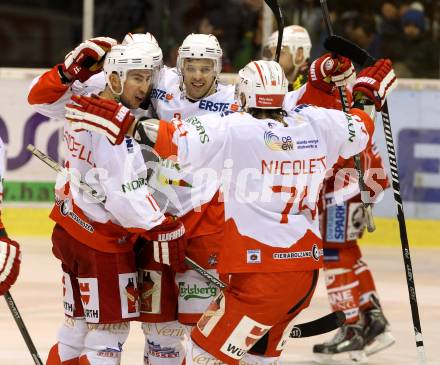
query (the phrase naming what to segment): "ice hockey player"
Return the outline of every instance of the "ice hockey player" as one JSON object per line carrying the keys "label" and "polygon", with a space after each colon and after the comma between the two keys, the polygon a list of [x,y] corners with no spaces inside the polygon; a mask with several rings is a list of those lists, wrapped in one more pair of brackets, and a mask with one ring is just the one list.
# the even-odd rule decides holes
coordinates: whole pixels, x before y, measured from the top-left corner
{"label": "ice hockey player", "polygon": [[[361,237],[366,225],[366,215],[363,209],[353,159],[340,159],[333,167],[333,173],[326,179],[323,189],[320,209],[321,221],[321,229],[324,245],[324,265],[329,298],[333,310],[343,310],[347,318],[347,326],[342,327],[341,331],[345,336],[338,332],[337,336],[328,343],[314,347],[316,362],[328,363],[332,361],[342,361],[346,358],[350,361],[366,361],[366,357],[390,346],[395,342],[390,332],[388,323],[381,308],[372,275],[362,256],[357,240]],[[309,76],[297,80],[295,91],[287,94],[283,108],[289,110],[300,104],[310,104],[322,107],[342,110],[342,106],[336,84],[343,86],[346,90],[348,102],[352,103],[350,88],[355,76],[354,67],[347,58],[339,57],[332,61],[330,54],[325,54],[303,69]],[[373,202],[380,200],[381,192],[389,186],[388,180],[377,148],[373,142],[361,154],[362,168],[365,172],[366,186]],[[298,26],[285,27],[283,38],[283,51],[280,59],[293,59],[295,52],[302,47],[310,53],[311,43],[306,43],[303,36],[293,36],[289,28]],[[274,33],[270,39],[268,56],[274,56],[278,33]],[[286,72],[290,72],[292,67],[280,62]],[[343,184],[348,176],[351,183]],[[352,336],[347,343],[347,336]],[[346,346],[339,345],[342,341]]]}
{"label": "ice hockey player", "polygon": [[[18,276],[21,262],[21,252],[19,243],[9,238],[1,219],[1,210],[0,213],[0,296],[4,295],[16,281]],[[3,198],[3,182],[4,178],[6,157],[5,154],[5,148],[2,140],[0,137],[0,209]]]}
{"label": "ice hockey player", "polygon": [[[185,356],[185,325],[194,325],[211,301],[218,293],[217,288],[209,284],[193,270],[188,270],[184,273],[178,273],[174,281],[174,272],[166,265],[161,265],[150,260],[151,253],[147,248],[142,251],[143,260],[138,260],[138,265],[142,266],[139,291],[142,327],[145,334],[145,347],[144,356],[145,362],[151,365],[166,363],[181,364]],[[184,41],[179,50],[177,68],[163,68],[153,81],[154,87],[151,93],[151,103],[149,111],[166,120],[210,113],[224,116],[237,110],[238,106],[234,101],[234,86],[220,84],[218,78],[221,68],[222,50],[215,36],[202,34],[191,34]],[[214,275],[218,257],[217,245],[221,238],[223,210],[223,204],[218,199],[218,184],[212,185],[208,188],[198,182],[193,186],[193,179],[199,178],[180,174],[172,160],[163,160],[156,176],[149,179],[149,186],[168,195],[169,200],[167,210],[182,218],[188,239],[187,255],[203,266]],[[128,33],[121,44],[139,44],[152,42],[157,43],[149,34],[132,34]],[[72,92],[76,95],[81,95],[91,88],[90,81],[83,83],[75,83]],[[94,88],[103,85],[105,81],[102,73],[90,78]],[[67,105],[68,99],[64,98],[59,104]],[[178,301],[178,317],[180,324],[176,319],[176,307]],[[179,290],[175,293],[175,284]]]}
{"label": "ice hockey player", "polygon": [[[367,263],[363,260],[358,241],[362,236],[366,226],[367,218],[363,205],[361,195],[367,193],[364,197],[369,203],[380,202],[384,190],[390,186],[378,149],[373,141],[360,155],[366,189],[365,193],[360,193],[357,174],[353,159],[339,159],[326,180],[322,190],[321,229],[324,245],[324,270],[329,300],[332,310],[344,310],[347,320],[330,342],[315,345],[313,349],[316,362],[327,364],[332,361],[336,363],[346,361],[358,364],[367,362],[367,357],[392,345],[395,341],[380,305],[373,277]],[[335,90],[331,90],[328,83],[324,81],[326,72],[324,65],[331,55],[325,55],[311,64],[310,73],[315,72],[316,78],[310,83],[316,91],[310,93],[311,87],[299,99],[299,103],[306,102],[325,107],[328,100],[327,107],[340,108],[339,95],[333,104],[328,98],[331,94],[335,98]],[[324,70],[321,74],[318,70]],[[321,94],[327,94],[324,98]]]}
{"label": "ice hockey player", "polygon": [[[146,185],[141,183],[135,190],[123,189],[134,181],[145,181],[148,173],[138,144],[130,137],[111,140],[121,144],[115,147],[104,137],[96,132],[77,129],[69,123],[64,123],[65,166],[70,178],[57,180],[56,191],[56,202],[50,216],[56,223],[52,237],[54,255],[62,262],[65,321],[58,334],[58,343],[50,351],[47,364],[119,365],[123,345],[129,333],[129,321],[139,317],[139,300],[134,245],[139,236],[154,243],[154,259],[161,263],[170,265],[179,271],[183,266],[185,240],[183,224],[172,217],[164,215]],[[66,100],[70,100],[74,89],[86,95],[97,93],[91,97],[96,103],[90,107],[97,112],[94,121],[109,119],[117,123],[145,115],[145,111],[139,108],[150,92],[153,80],[162,65],[162,52],[155,43],[116,45],[115,40],[100,37],[85,41],[68,54],[64,62],[54,67],[33,82],[27,99],[39,113],[60,119],[64,118]],[[79,178],[91,184],[98,194],[105,197],[105,203],[100,203],[85,194],[72,182]],[[106,86],[102,88],[102,73],[104,69]]]}
{"label": "ice hockey player", "polygon": [[[177,68],[163,67],[151,95],[152,106],[158,118],[169,121],[174,118],[185,119],[205,114],[211,114],[221,117],[238,110],[238,106],[234,101],[234,86],[221,84],[218,79],[222,68],[222,50],[215,36],[203,34],[189,34],[178,49]],[[142,328],[145,334],[145,348],[144,355],[147,363],[151,365],[171,364],[180,365],[184,361],[186,350],[185,339],[181,337],[187,326],[194,326],[213,299],[220,291],[191,268],[174,276],[169,267],[151,262],[143,267],[144,275],[155,276],[156,285],[152,295],[141,292],[141,297],[145,297],[153,303],[149,311],[141,311]],[[180,172],[176,163],[171,159],[161,160],[157,175],[149,181],[152,187],[164,193],[170,200],[170,212],[180,217],[185,226],[187,241],[187,255],[213,275],[218,276],[216,269],[218,258],[219,244],[222,239],[224,208],[218,192],[219,185],[216,181],[206,180],[204,174],[193,175]],[[200,137],[206,144],[210,138],[200,129]],[[177,298],[172,301],[175,285],[178,289]]]}
{"label": "ice hockey player", "polygon": [[[310,58],[310,54],[312,46],[311,40],[307,30],[305,28],[298,25],[291,25],[284,28],[283,33],[282,45],[279,62],[283,69],[289,82],[289,91],[295,90],[299,88],[307,82]],[[278,31],[275,31],[267,40],[263,47],[263,58],[267,60],[271,60],[275,58],[276,47],[278,40]]]}
{"label": "ice hockey player", "polygon": [[[262,338],[257,356],[265,364],[274,363],[282,350],[295,316],[309,305],[315,286],[319,269],[322,265],[322,251],[317,213],[319,189],[327,171],[340,156],[347,158],[363,150],[370,141],[374,128],[372,119],[361,110],[351,109],[350,114],[304,105],[288,116],[282,112],[283,99],[287,89],[287,81],[279,64],[267,61],[254,61],[239,72],[237,95],[241,105],[246,112],[232,114],[223,118],[213,115],[206,115],[183,121],[175,118],[173,124],[151,120],[139,123],[120,123],[120,133],[124,135],[131,124],[129,133],[142,138],[142,142],[155,147],[159,153],[176,154],[179,166],[192,173],[210,167],[220,180],[226,161],[230,161],[229,181],[222,180],[225,198],[225,235],[220,248],[218,272],[230,275],[229,287],[215,299],[193,330],[186,359],[186,364],[196,364],[202,356],[206,362],[236,364],[255,343]],[[395,82],[390,60],[379,60],[374,66],[363,70],[353,89],[373,102],[379,110]],[[98,128],[81,117],[77,126],[83,128]],[[107,134],[108,121],[101,120],[101,133]],[[377,90],[387,90],[384,94],[377,95]],[[200,135],[208,135],[208,140],[204,141]],[[351,139],[350,129],[355,132]],[[302,147],[310,143],[313,147]]]}

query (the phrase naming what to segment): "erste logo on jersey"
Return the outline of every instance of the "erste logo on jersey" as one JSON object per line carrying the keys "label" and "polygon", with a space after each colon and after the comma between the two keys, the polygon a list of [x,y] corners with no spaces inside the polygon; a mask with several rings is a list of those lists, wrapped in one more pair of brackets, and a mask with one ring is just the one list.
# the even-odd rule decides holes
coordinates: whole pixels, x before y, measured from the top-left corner
{"label": "erste logo on jersey", "polygon": [[164,101],[166,102],[170,102],[173,98],[174,97],[173,94],[169,93],[168,93],[164,90],[154,88],[151,93],[151,99],[155,99]]}
{"label": "erste logo on jersey", "polygon": [[295,146],[295,142],[293,142],[291,137],[289,136],[284,136],[280,137],[271,131],[266,131],[264,134],[264,141],[267,147],[272,150],[275,151],[284,151],[293,150]]}
{"label": "erste logo on jersey", "polygon": [[239,108],[238,104],[234,103],[233,104],[225,102],[214,102],[209,100],[203,99],[199,101],[199,109],[205,110],[211,112],[217,112],[221,113],[221,116],[225,116],[231,113],[235,112],[239,110]]}

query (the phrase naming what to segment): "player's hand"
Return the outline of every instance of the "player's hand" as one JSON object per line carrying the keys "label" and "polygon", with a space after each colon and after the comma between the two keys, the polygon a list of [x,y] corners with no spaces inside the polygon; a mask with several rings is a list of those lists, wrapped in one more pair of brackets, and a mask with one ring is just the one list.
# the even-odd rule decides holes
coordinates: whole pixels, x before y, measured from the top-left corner
{"label": "player's hand", "polygon": [[355,101],[366,99],[374,104],[377,111],[380,111],[386,99],[390,93],[397,85],[397,81],[391,61],[388,59],[379,59],[373,66],[363,69],[358,75],[353,87],[353,93]]}
{"label": "player's hand", "polygon": [[159,263],[165,264],[170,266],[177,272],[181,272],[187,269],[184,262],[186,245],[185,230],[181,221],[174,217],[168,216],[162,224],[145,233],[145,238],[152,242],[154,250],[154,260]]}
{"label": "player's hand", "polygon": [[18,276],[21,260],[21,253],[19,243],[6,237],[1,237],[0,240],[0,295],[4,295],[10,288],[15,282]]}
{"label": "player's hand", "polygon": [[313,86],[326,92],[331,94],[335,86],[345,86],[350,78],[355,75],[355,70],[351,61],[347,58],[342,56],[332,57],[330,53],[327,53],[314,61],[309,68],[309,81]]}
{"label": "player's hand", "polygon": [[127,132],[135,120],[129,109],[125,107],[121,104],[113,100],[106,99],[93,95],[90,97],[73,95],[71,99],[75,102],[66,105],[66,119],[75,124],[75,129],[84,129],[97,132],[106,136],[112,145],[118,145],[122,143]]}
{"label": "player's hand", "polygon": [[63,76],[71,81],[79,80],[79,81],[84,82],[90,78],[93,75],[101,71],[103,66],[106,53],[110,51],[111,47],[117,44],[117,41],[112,38],[106,37],[98,37],[87,40],[79,45],[72,51],[67,54],[64,62],[61,66],[62,77]]}

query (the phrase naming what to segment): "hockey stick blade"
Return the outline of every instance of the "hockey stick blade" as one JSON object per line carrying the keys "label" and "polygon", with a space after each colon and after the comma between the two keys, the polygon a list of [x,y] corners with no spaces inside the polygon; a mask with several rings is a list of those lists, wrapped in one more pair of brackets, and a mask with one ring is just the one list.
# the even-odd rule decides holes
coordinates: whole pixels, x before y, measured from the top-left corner
{"label": "hockey stick blade", "polygon": [[368,52],[349,40],[337,35],[331,35],[325,39],[324,44],[325,49],[331,52],[333,52],[348,58],[354,62],[362,66],[366,66],[374,64],[375,60]]}
{"label": "hockey stick blade", "polygon": [[315,336],[323,334],[334,330],[342,326],[345,322],[346,318],[345,314],[341,311],[335,311],[325,316],[312,321],[296,325],[292,329],[289,336],[291,338],[302,338]]}

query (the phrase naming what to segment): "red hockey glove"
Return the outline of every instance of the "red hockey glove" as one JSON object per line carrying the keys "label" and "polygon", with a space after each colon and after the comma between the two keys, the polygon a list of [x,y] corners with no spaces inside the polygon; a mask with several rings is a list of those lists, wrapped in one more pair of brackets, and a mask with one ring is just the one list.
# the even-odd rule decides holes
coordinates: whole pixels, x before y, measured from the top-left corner
{"label": "red hockey glove", "polygon": [[128,108],[113,100],[106,99],[93,95],[90,97],[73,95],[71,99],[76,103],[66,104],[66,119],[74,123],[77,129],[83,129],[95,131],[106,136],[112,145],[118,145],[122,143],[127,132],[135,119]]}
{"label": "red hockey glove", "polygon": [[397,81],[390,59],[379,59],[373,66],[363,69],[359,74],[353,86],[353,94],[356,101],[363,99],[367,99],[373,103],[377,111],[380,111],[386,99],[390,93],[397,85]]}
{"label": "red hockey glove", "polygon": [[19,244],[15,241],[13,241],[6,237],[1,237],[0,240],[0,295],[4,295],[10,288],[15,282],[18,276],[21,260],[21,253]]}
{"label": "red hockey glove", "polygon": [[63,82],[67,82],[77,80],[83,82],[89,79],[93,75],[101,71],[103,66],[105,56],[108,51],[110,51],[111,47],[117,44],[117,41],[108,37],[97,37],[86,41],[77,46],[74,50],[67,54],[64,63],[61,65],[60,76]]}
{"label": "red hockey glove", "polygon": [[145,238],[153,243],[154,251],[154,260],[159,263],[165,264],[170,266],[177,272],[181,272],[187,269],[184,262],[185,258],[186,239],[184,235],[185,231],[182,222],[174,217],[167,217],[165,221],[160,225],[145,233]]}
{"label": "red hockey glove", "polygon": [[352,62],[347,58],[342,56],[338,56],[332,59],[331,54],[327,53],[314,61],[309,68],[309,80],[313,86],[330,94],[333,90],[335,86],[345,86],[349,78],[355,74],[355,72]]}

